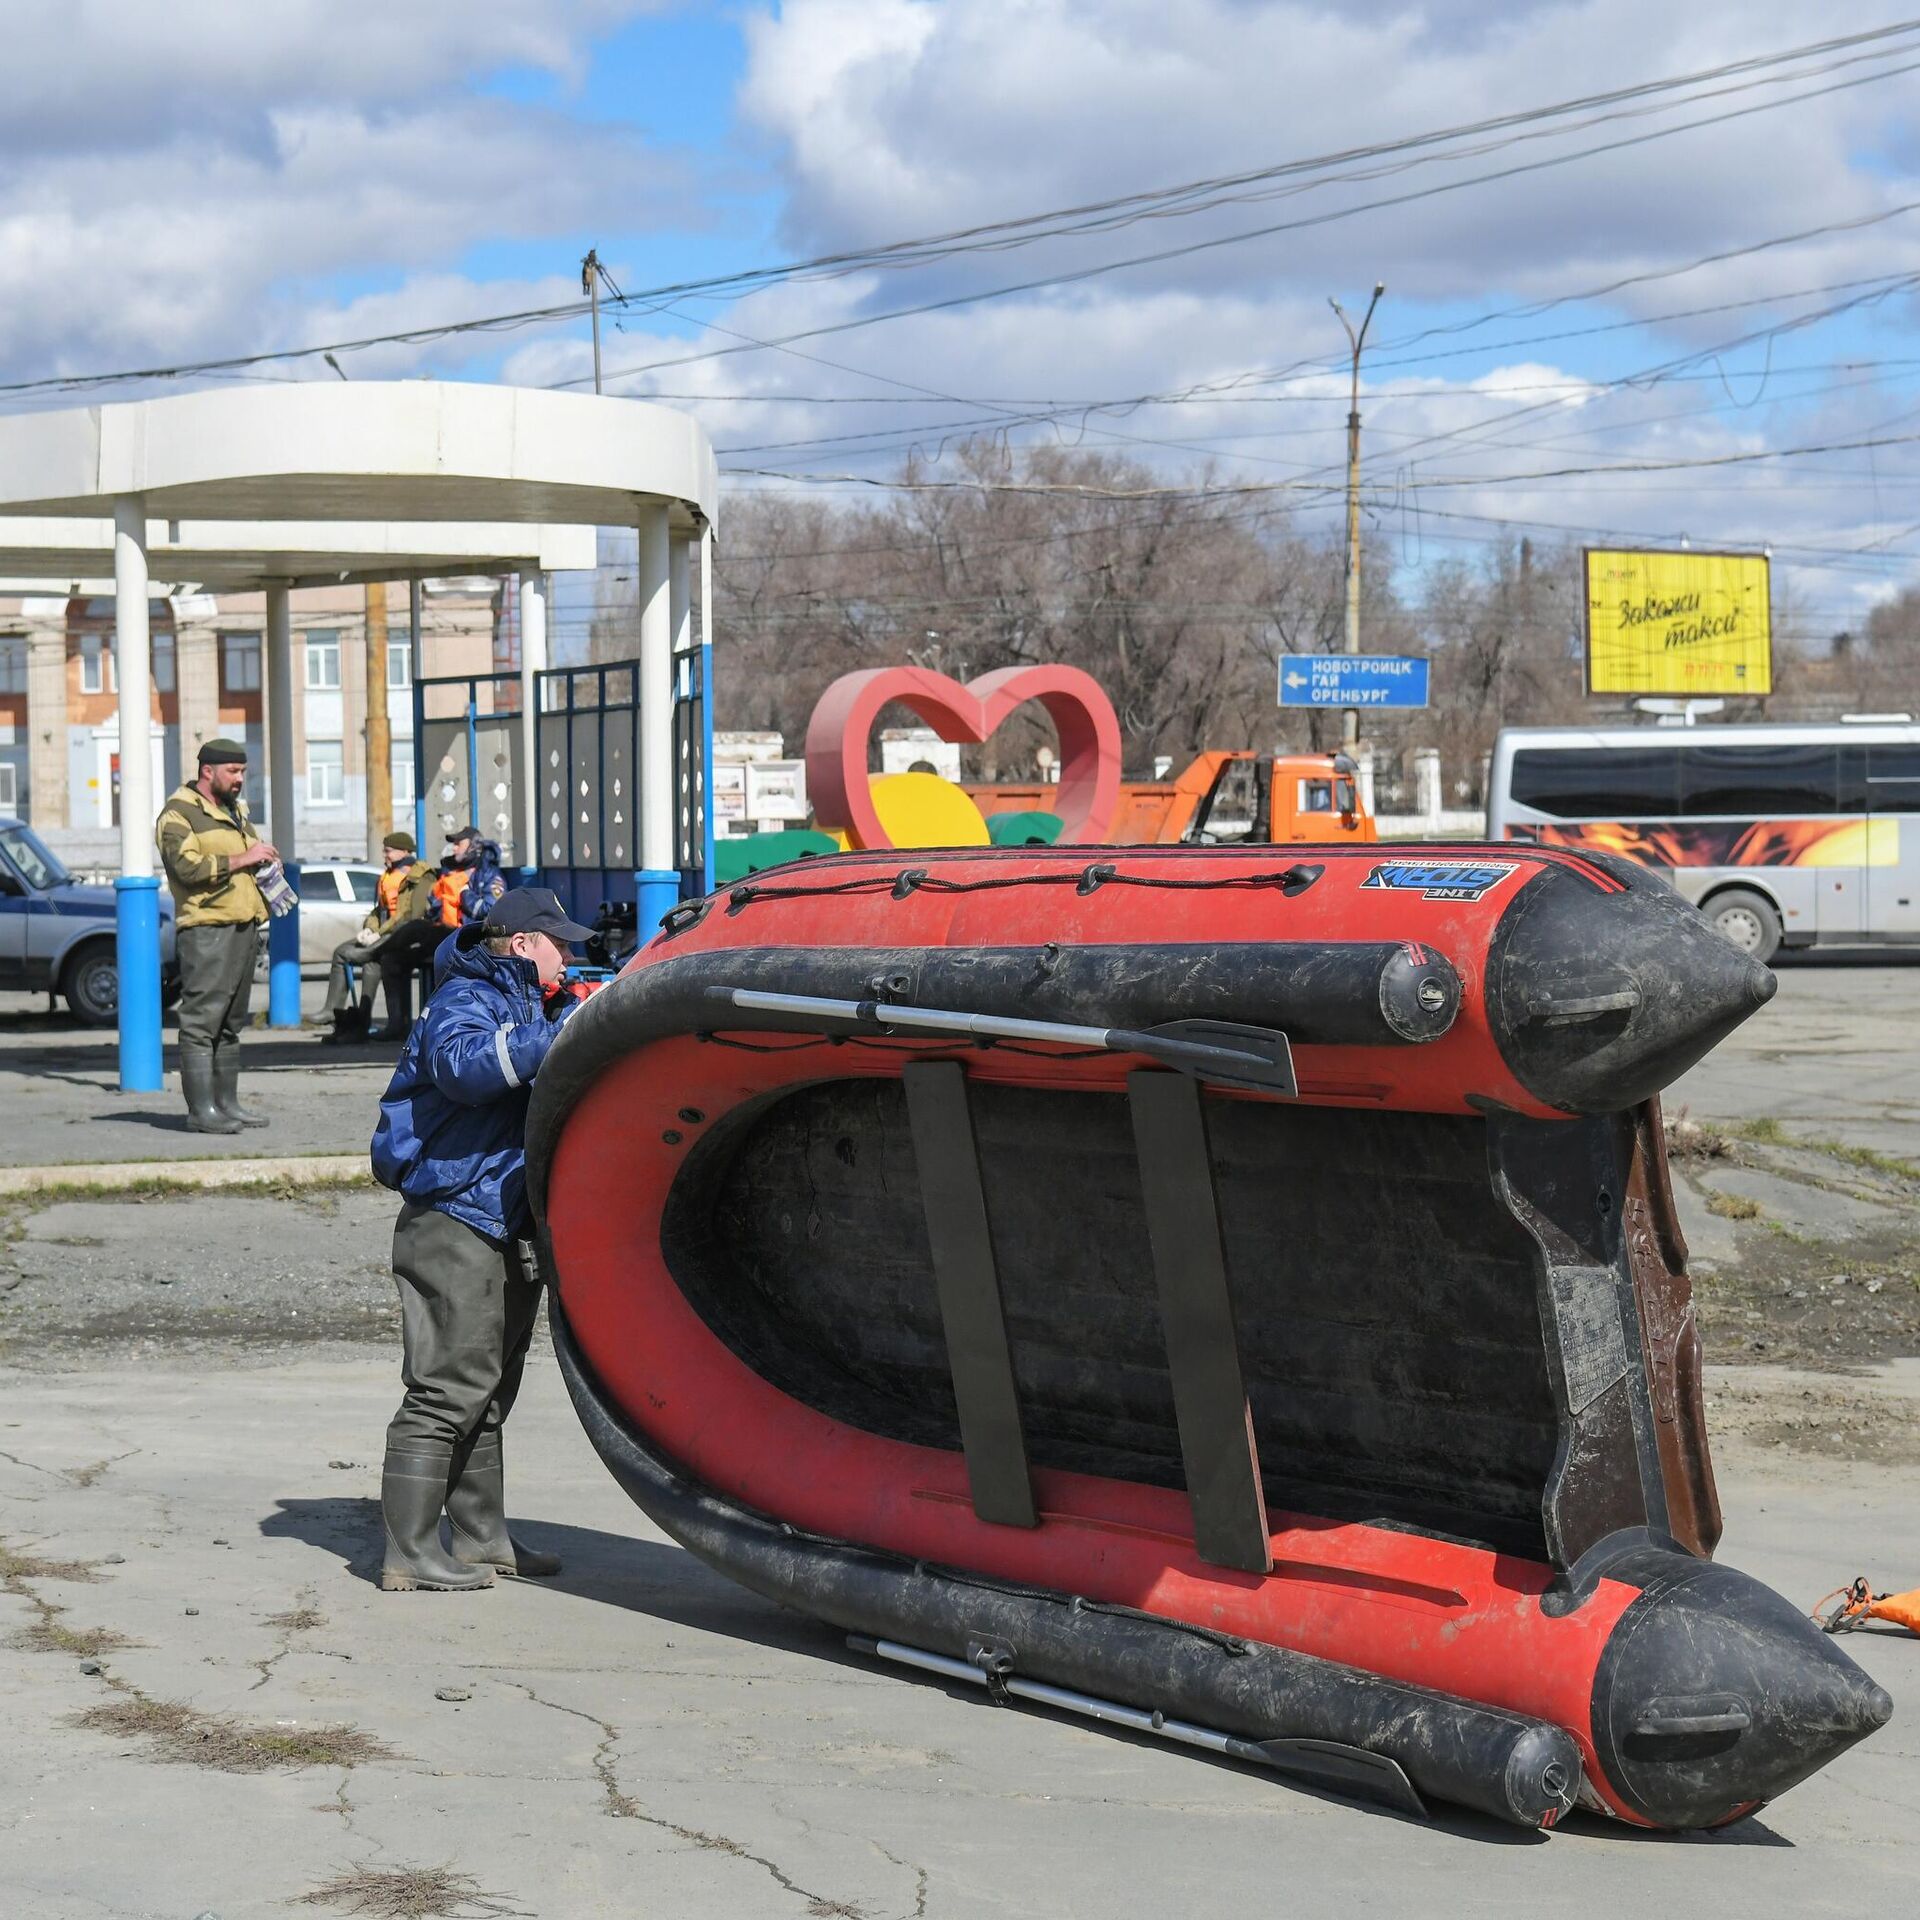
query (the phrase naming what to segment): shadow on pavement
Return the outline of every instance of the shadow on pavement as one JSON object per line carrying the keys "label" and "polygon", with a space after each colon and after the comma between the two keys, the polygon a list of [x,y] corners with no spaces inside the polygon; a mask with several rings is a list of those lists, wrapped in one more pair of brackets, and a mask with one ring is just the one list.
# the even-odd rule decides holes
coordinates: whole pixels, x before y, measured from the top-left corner
{"label": "shadow on pavement", "polygon": [[[893,1672],[851,1652],[838,1629],[755,1596],[678,1547],[566,1524],[516,1520],[512,1530],[526,1545],[559,1555],[564,1565],[561,1576],[524,1584],[565,1593],[768,1649],[801,1654],[869,1676]],[[263,1536],[296,1539],[337,1556],[355,1579],[377,1581],[383,1546],[379,1503],[371,1498],[281,1499],[259,1526]],[[1715,1832],[1679,1836],[1653,1833],[1577,1811],[1569,1823],[1588,1837],[1640,1843],[1790,1848],[1793,1843],[1752,1817]],[[1545,1845],[1550,1835],[1517,1829],[1471,1812],[1436,1806],[1424,1822],[1394,1809],[1365,1803],[1368,1812],[1490,1846]],[[1195,1751],[1182,1754],[1189,1763],[1269,1780],[1277,1789],[1350,1807],[1355,1801],[1226,1757]],[[900,1683],[936,1690],[958,1709],[986,1708],[989,1699],[972,1687],[921,1674],[900,1676]],[[1117,1726],[1104,1726],[1101,1734],[1131,1745],[1162,1750],[1162,1742]]]}
{"label": "shadow on pavement", "polygon": [[[840,1651],[838,1635],[829,1628],[762,1599],[715,1572],[677,1546],[563,1524],[513,1518],[513,1532],[525,1545],[559,1555],[564,1571],[554,1579],[526,1583],[765,1646],[833,1655]],[[281,1499],[259,1525],[264,1537],[295,1538],[338,1557],[355,1579],[377,1582],[384,1548],[379,1502],[365,1497],[343,1496],[312,1499]]]}

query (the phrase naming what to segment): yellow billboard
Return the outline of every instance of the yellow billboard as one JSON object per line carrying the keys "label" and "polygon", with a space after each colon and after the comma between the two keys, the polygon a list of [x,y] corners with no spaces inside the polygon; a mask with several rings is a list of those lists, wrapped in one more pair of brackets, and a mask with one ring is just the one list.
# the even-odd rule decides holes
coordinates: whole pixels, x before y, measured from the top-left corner
{"label": "yellow billboard", "polygon": [[1587,683],[1591,694],[1680,696],[1761,695],[1771,692],[1770,563],[1764,555],[1715,552],[1588,549],[1585,553]]}

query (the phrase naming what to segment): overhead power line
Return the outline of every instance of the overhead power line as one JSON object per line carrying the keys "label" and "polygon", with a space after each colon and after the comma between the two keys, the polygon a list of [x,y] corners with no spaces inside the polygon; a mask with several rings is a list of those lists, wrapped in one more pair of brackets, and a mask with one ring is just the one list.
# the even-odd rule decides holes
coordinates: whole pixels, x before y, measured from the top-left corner
{"label": "overhead power line", "polygon": [[[1920,61],[1764,102],[1417,189],[1260,227],[1019,281],[798,329],[770,340],[675,355],[615,371],[607,377],[619,379],[857,331],[896,320],[950,311],[1027,292],[1075,285],[1128,268],[1160,264],[1214,250],[1339,222],[1365,213],[1422,202],[1468,189],[1643,145],[1919,70]],[[577,378],[550,383],[562,390],[585,383]]]}
{"label": "overhead power line", "polygon": [[[1066,207],[942,233],[634,291],[608,303],[632,310],[666,299],[735,296],[786,280],[843,275],[885,266],[904,267],[1061,236],[1079,221],[1091,232],[1146,217],[1185,217],[1225,202],[1203,196],[1231,194],[1258,183],[1305,179],[1357,161],[1430,152],[1472,138],[1533,126],[1594,109],[1684,92],[1710,82],[1872,48],[1803,73],[1752,81],[1744,85],[1787,84],[1861,62],[1891,59],[1911,49],[1900,44],[1920,30],[1920,19],[1908,19],[1873,29],[1467,124],[1106,201]],[[238,373],[267,365],[392,345],[419,346],[477,332],[503,332],[587,317],[591,301],[575,300],[410,329],[194,361],[0,383],[2,395]],[[1909,68],[1897,67],[1704,119],[1355,207],[1301,222],[1289,222],[980,293],[864,319],[859,324],[1055,285],[1281,232],[1551,166],[1893,76]]]}

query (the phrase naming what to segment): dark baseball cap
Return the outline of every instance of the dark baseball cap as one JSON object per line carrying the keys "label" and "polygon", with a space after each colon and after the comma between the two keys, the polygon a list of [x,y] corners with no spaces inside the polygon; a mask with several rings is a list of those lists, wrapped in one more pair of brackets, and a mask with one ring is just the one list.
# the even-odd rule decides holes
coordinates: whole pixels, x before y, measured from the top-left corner
{"label": "dark baseball cap", "polygon": [[485,916],[484,929],[486,937],[503,937],[518,933],[544,933],[560,944],[577,944],[591,937],[593,930],[569,919],[555,893],[546,888],[522,887],[509,891],[492,905]]}
{"label": "dark baseball cap", "polygon": [[449,831],[443,837],[448,844],[464,839],[480,837],[479,828],[469,823]]}

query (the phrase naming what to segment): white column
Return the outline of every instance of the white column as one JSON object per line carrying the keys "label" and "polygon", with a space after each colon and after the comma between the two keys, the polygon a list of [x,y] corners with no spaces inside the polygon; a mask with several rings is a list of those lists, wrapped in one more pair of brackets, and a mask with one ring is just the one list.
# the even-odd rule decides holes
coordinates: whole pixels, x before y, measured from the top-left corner
{"label": "white column", "polygon": [[691,539],[671,535],[669,543],[670,620],[672,633],[671,646],[675,654],[687,652],[692,644],[691,615]]}
{"label": "white column", "polygon": [[1443,806],[1442,788],[1439,750],[1433,748],[1418,748],[1414,753],[1415,810],[1427,828],[1437,830]]}
{"label": "white column", "polygon": [[707,891],[715,889],[714,848],[717,825],[714,815],[713,764],[713,742],[715,723],[715,699],[713,653],[713,572],[714,527],[710,521],[704,521],[700,532],[700,645],[702,700],[702,727],[700,812],[702,825],[701,862]]}
{"label": "white column", "polygon": [[[638,514],[637,582],[639,618],[639,688],[641,704],[641,789],[639,869],[660,885],[673,869],[672,705],[673,682],[673,619],[668,506],[664,502],[641,505]],[[650,936],[651,923],[642,915],[642,937]]]}
{"label": "white column", "polygon": [[154,874],[153,832],[156,808],[152,776],[151,661],[149,622],[150,583],[144,498],[132,495],[117,498],[114,504],[116,620],[115,666],[117,674],[120,784],[121,873],[128,878]]}
{"label": "white column", "polygon": [[[676,704],[689,693],[694,665],[691,655],[692,637],[691,610],[691,543],[685,536],[669,533],[669,613],[672,655],[672,688]],[[672,864],[677,868],[701,864],[698,846],[684,843],[678,830],[683,807],[691,818],[691,796],[680,792],[680,776],[674,778],[671,789],[670,831],[672,835]]]}
{"label": "white column", "polygon": [[293,662],[290,590],[285,584],[269,584],[266,589],[267,639],[267,749],[270,838],[284,863],[297,858],[293,710]]}
{"label": "white column", "polygon": [[529,872],[540,865],[541,782],[538,763],[537,675],[548,666],[546,583],[543,572],[526,571],[519,574],[522,777],[517,798],[518,838],[517,865]]}
{"label": "white column", "polygon": [[115,888],[119,1087],[122,1092],[157,1092],[163,1084],[161,1009],[162,934],[153,843],[155,816],[149,615],[150,584],[144,499],[134,494],[114,500],[114,528],[121,848],[121,872]]}

